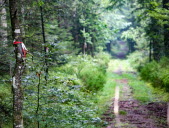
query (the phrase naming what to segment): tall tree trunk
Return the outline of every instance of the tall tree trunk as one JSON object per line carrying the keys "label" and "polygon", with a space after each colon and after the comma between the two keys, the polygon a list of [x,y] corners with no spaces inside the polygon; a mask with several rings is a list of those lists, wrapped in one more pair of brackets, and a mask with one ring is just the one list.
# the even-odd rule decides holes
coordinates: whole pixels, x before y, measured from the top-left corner
{"label": "tall tree trunk", "polygon": [[[87,45],[86,41],[86,37],[84,37],[84,43],[82,45],[82,52],[85,56],[86,52]],[[85,32],[85,28],[83,28],[84,34]]]}
{"label": "tall tree trunk", "polygon": [[22,39],[22,35],[20,25],[18,16],[19,10],[20,5],[19,7],[20,0],[9,0],[9,4],[10,14],[12,30],[12,35],[14,40],[15,54],[16,62],[14,71],[13,76],[13,87],[12,85],[13,93],[13,127],[16,128],[23,128],[23,118],[22,114],[23,106],[23,91],[21,83],[21,80],[22,74],[24,70],[24,59]]}
{"label": "tall tree trunk", "polygon": [[[2,29],[1,27],[0,33],[2,37],[1,40],[3,48],[4,47],[8,46],[7,45],[7,14],[6,9],[4,4],[4,7],[2,7],[1,11],[0,9],[1,17],[1,23]],[[0,4],[1,3],[5,4],[3,2],[3,0],[0,0]]]}
{"label": "tall tree trunk", "polygon": [[168,128],[169,128],[169,101],[167,104],[167,120]]}
{"label": "tall tree trunk", "polygon": [[[164,52],[166,57],[169,57],[169,31],[168,28],[169,30],[169,25],[167,24],[165,24],[164,27]],[[169,0],[163,0],[163,8],[167,9],[168,10],[169,10],[169,6],[167,5],[169,2]]]}
{"label": "tall tree trunk", "polygon": [[42,33],[44,46],[45,58],[45,78],[46,84],[47,86],[48,74],[48,63],[47,59],[48,47],[44,45],[46,45],[45,29],[44,24],[43,11],[43,9],[41,5],[40,7],[41,17],[41,21]]}
{"label": "tall tree trunk", "polygon": [[153,42],[153,46],[152,44],[153,50],[153,56],[154,60],[159,61],[161,57],[160,54],[160,52],[161,48],[160,50],[161,46],[158,42],[154,41]]}
{"label": "tall tree trunk", "polygon": [[[163,44],[161,44],[162,40],[161,41],[159,37],[153,37],[151,38],[152,42],[151,41],[152,45],[151,43],[152,49],[152,57],[155,61],[159,61],[161,57],[161,53],[162,47]],[[156,35],[161,36],[162,35],[162,31],[161,33],[160,28],[162,27],[157,24],[157,20],[155,18],[151,18],[151,23],[149,27],[150,27],[150,31],[154,34],[152,35]]]}
{"label": "tall tree trunk", "polygon": [[108,53],[111,53],[111,42],[113,41],[110,41],[110,42],[106,44],[106,51],[108,51]]}
{"label": "tall tree trunk", "polygon": [[152,42],[150,40],[149,49],[149,62],[153,61],[152,60]]}
{"label": "tall tree trunk", "polygon": [[[36,114],[39,119],[39,115],[40,101],[40,91],[41,77],[41,72],[40,72],[38,73],[37,74],[37,75],[39,79],[39,81],[37,87],[38,91],[36,92],[38,92],[37,99],[37,105]],[[40,123],[38,118],[37,124],[37,128],[40,128]]]}

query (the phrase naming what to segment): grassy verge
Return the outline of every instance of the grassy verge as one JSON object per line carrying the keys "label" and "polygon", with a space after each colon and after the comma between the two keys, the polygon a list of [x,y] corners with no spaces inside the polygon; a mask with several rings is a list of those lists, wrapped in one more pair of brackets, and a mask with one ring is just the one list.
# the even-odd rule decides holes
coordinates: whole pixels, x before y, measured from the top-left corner
{"label": "grassy verge", "polygon": [[[144,104],[152,102],[165,101],[168,99],[168,94],[166,93],[164,93],[164,91],[159,89],[155,89],[148,83],[140,79],[139,75],[133,70],[131,65],[129,64],[128,60],[111,60],[109,64],[109,68],[107,70],[107,81],[102,91],[97,94],[98,103],[97,104],[100,109],[100,113],[104,113],[107,109],[109,105],[110,107],[111,102],[110,102],[114,96],[114,92],[116,84],[115,80],[122,79],[128,79],[129,86],[132,88],[133,92],[133,98],[137,100]],[[121,70],[121,73],[118,73],[118,71],[120,72]]]}
{"label": "grassy verge", "polygon": [[[107,81],[104,86],[102,90],[103,91],[98,92],[96,96],[97,101],[97,105],[100,111],[99,113],[102,114],[105,112],[112,102],[110,102],[113,98],[115,93],[116,81],[114,80],[121,79],[128,77],[130,76],[127,76],[119,75],[115,72],[118,70],[124,71],[126,72],[133,71],[129,65],[128,61],[122,60],[111,60],[109,63],[107,71]],[[118,69],[119,68],[121,69]]]}
{"label": "grassy verge", "polygon": [[110,105],[112,103],[110,102],[114,96],[115,91],[116,83],[112,78],[112,73],[108,72],[107,73],[107,81],[102,91],[98,93],[96,97],[97,97],[97,105],[99,109],[100,113],[101,114],[105,112]]}

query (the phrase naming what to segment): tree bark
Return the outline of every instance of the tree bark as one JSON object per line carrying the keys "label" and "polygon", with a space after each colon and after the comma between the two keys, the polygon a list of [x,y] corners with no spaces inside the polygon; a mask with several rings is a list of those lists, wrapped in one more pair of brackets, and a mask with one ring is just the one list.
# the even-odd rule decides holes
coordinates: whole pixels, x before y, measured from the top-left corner
{"label": "tree bark", "polygon": [[149,49],[149,62],[153,61],[152,60],[152,42],[150,40]]}
{"label": "tree bark", "polygon": [[169,101],[167,104],[167,122],[169,128]]}
{"label": "tree bark", "polygon": [[[0,32],[2,39],[1,37],[2,47],[6,47],[7,45],[7,14],[6,9],[4,4],[4,8],[3,6],[1,10],[0,9],[1,15],[1,24],[2,28],[1,28]],[[0,0],[0,4],[1,3],[4,1]]]}
{"label": "tree bark", "polygon": [[[168,31],[169,25],[167,24],[165,24],[164,27],[164,52],[166,57],[169,57],[169,29]],[[169,0],[163,0],[163,8],[169,10],[169,6],[167,5],[169,2]],[[165,19],[165,21],[166,21],[166,20]]]}
{"label": "tree bark", "polygon": [[[23,128],[23,118],[22,114],[23,106],[23,91],[21,83],[21,80],[22,74],[24,70],[24,63],[22,47],[22,43],[19,43],[14,45],[15,49],[15,55],[16,61],[15,68],[13,74],[13,87],[12,85],[13,92],[13,127],[16,128]],[[9,4],[10,14],[12,30],[12,34],[14,41],[21,42],[22,42],[22,35],[19,20],[18,16],[19,10],[19,6],[20,0],[9,0]]]}
{"label": "tree bark", "polygon": [[153,58],[155,61],[159,61],[161,57],[160,52],[161,48],[161,44],[157,41],[153,41],[152,45],[153,49]]}
{"label": "tree bark", "polygon": [[[39,119],[39,115],[40,101],[40,91],[41,77],[41,72],[40,72],[38,73],[37,74],[37,75],[39,79],[39,81],[37,87],[38,91],[36,92],[38,92],[37,99],[37,105],[36,114]],[[38,119],[37,123],[37,127],[40,128],[40,123]]]}
{"label": "tree bark", "polygon": [[[42,6],[40,6],[41,18],[41,23],[42,31],[43,41],[44,45],[46,45],[46,41],[45,32],[44,20],[43,15],[43,10]],[[46,84],[47,86],[48,74],[48,65],[47,56],[48,50],[47,46],[44,46],[45,58],[45,78]]]}

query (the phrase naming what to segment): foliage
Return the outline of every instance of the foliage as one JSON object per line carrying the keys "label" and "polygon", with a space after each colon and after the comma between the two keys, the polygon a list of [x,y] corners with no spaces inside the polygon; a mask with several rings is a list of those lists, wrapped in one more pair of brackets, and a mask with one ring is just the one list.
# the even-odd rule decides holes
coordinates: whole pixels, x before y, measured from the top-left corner
{"label": "foliage", "polygon": [[0,127],[3,127],[4,125],[10,127],[11,127],[11,123],[9,123],[9,119],[11,122],[12,112],[12,99],[11,88],[9,84],[10,83],[9,78],[8,76],[3,76],[3,80],[1,81],[0,82],[0,114],[1,112],[0,117]]}
{"label": "foliage", "polygon": [[[129,60],[126,62],[122,61],[124,70],[128,72],[130,62],[133,67],[139,70],[142,69],[141,74],[142,78],[151,82],[156,87],[165,88],[166,91],[169,91],[168,65],[168,59],[163,59],[158,63],[154,61],[145,65],[148,62],[149,50],[153,51],[153,58],[156,60],[165,54],[167,47],[165,48],[169,29],[168,24],[169,12],[167,8],[162,5],[162,1],[154,0],[155,1],[147,0],[142,1],[126,0],[74,0],[64,0],[32,1],[20,0],[19,17],[21,24],[23,36],[23,41],[26,45],[29,52],[27,56],[26,69],[23,79],[23,85],[25,94],[24,105],[24,122],[26,127],[37,127],[38,121],[42,127],[72,127],[87,127],[92,128],[102,126],[103,122],[98,117],[98,111],[97,104],[100,108],[112,96],[111,92],[113,91],[115,84],[111,78],[126,77],[131,77],[126,74],[119,76],[116,74],[111,75],[112,70],[120,61],[114,60],[111,64],[106,77],[106,73],[110,56],[106,53],[102,52],[106,43],[111,43],[110,54],[125,54],[138,50],[128,56]],[[0,107],[5,108],[0,116],[0,126],[8,121],[11,122],[11,107],[12,99],[10,87],[10,79],[8,75],[6,79],[6,74],[11,74],[14,66],[14,61],[11,57],[13,52],[11,38],[11,34],[8,33],[7,37],[0,36],[2,42],[0,50],[0,77],[3,81],[0,81]],[[142,82],[136,81],[130,84],[137,92],[139,89],[147,94],[146,88]],[[10,27],[9,22],[9,12],[7,12],[7,28],[3,27],[0,20],[0,27],[2,31],[9,31]],[[44,25],[46,41],[43,40],[42,31],[41,12],[44,19]],[[44,79],[46,66],[49,68],[49,76],[48,81]],[[37,110],[38,95],[40,96],[40,104],[38,112]],[[9,4],[5,1],[6,4],[3,4],[0,9],[4,8],[8,11],[6,7]],[[149,100],[146,96],[139,99],[143,101]],[[44,47],[47,47],[49,53],[44,53]],[[151,49],[148,47],[151,41],[153,45]],[[142,88],[137,88],[137,85],[143,85]],[[3,42],[4,38],[7,38],[7,42]],[[7,118],[4,116],[7,109]],[[46,60],[48,65],[44,64]],[[109,82],[106,82],[107,76]],[[41,91],[38,94],[38,88]],[[121,46],[120,42],[124,42]],[[0,14],[1,19],[3,14]],[[93,57],[89,56],[90,53]],[[41,6],[42,12],[40,10]]]}
{"label": "foliage", "polygon": [[129,56],[128,54],[128,59],[133,68],[137,69],[139,72],[141,68],[147,63],[149,58],[148,59],[148,54],[147,50],[138,50],[136,51],[135,52],[130,54]]}
{"label": "foliage", "polygon": [[74,76],[80,79],[84,84],[87,90],[93,91],[97,91],[101,89],[105,83],[106,77],[105,75],[109,60],[109,55],[104,53],[99,53],[95,58],[97,59],[92,59],[91,57],[86,55],[84,56],[78,56],[78,57],[73,59],[72,61],[65,65],[57,68],[55,69],[62,73],[65,74]]}
{"label": "foliage", "polygon": [[104,52],[100,51],[102,52],[97,53],[94,58],[95,58],[95,62],[98,63],[100,68],[104,68],[103,69],[105,72],[108,66],[108,62],[109,63],[111,57],[108,53]]}
{"label": "foliage", "polygon": [[120,10],[116,8],[110,11],[110,10],[105,11],[102,15],[102,19],[107,25],[110,30],[111,38],[108,39],[110,40],[106,42],[109,43],[110,43],[109,50],[110,53],[114,56],[121,57],[122,55],[123,59],[128,53],[130,49],[129,50],[129,45],[128,41],[124,41],[124,40],[121,36],[123,32],[124,31],[128,29],[132,24],[128,17],[131,15],[131,11],[128,5],[123,5]]}
{"label": "foliage", "polygon": [[[57,124],[57,127],[78,127],[96,127],[96,125],[100,124],[101,126],[102,121],[97,116],[97,110],[96,108],[92,108],[93,104],[90,100],[90,97],[85,93],[81,91],[81,87],[82,86],[78,85],[71,84],[71,80],[67,80],[70,78],[65,79],[67,78],[61,79],[55,78],[49,84],[49,86],[42,90],[41,93],[41,98],[40,102],[41,106],[40,105],[39,115],[33,114],[36,109],[36,92],[30,93],[32,94],[26,96],[27,100],[25,100],[25,109],[24,114],[27,121],[26,121],[25,125],[28,127],[33,127],[29,125],[31,124],[36,124],[37,121],[40,121],[40,126],[43,127],[47,126],[50,127],[55,127]],[[42,86],[41,89],[43,88]]]}
{"label": "foliage", "polygon": [[[56,67],[54,66],[49,69],[49,75],[48,82],[47,86],[44,78],[45,74],[43,70],[44,67],[42,66],[44,62],[43,57],[44,55],[37,52],[35,53],[42,59],[40,59],[35,56],[28,54],[27,58],[26,71],[23,77],[24,99],[24,111],[23,109],[24,123],[25,127],[37,127],[38,121],[41,127],[55,127],[56,125],[59,127],[92,127],[94,128],[102,126],[104,123],[99,117],[99,110],[96,104],[98,98],[93,98],[93,94],[102,89],[105,82],[106,75],[106,71],[110,57],[107,53],[101,52],[94,57],[86,55],[73,56],[66,57],[67,63]],[[5,109],[5,110],[9,111],[9,115],[6,118],[2,112],[0,115],[2,118],[0,119],[2,126],[7,127],[9,126],[4,122],[11,122],[11,100],[12,100],[10,87],[9,77],[8,75],[7,78],[3,78],[4,80],[0,86],[1,89],[0,94],[1,104]],[[40,97],[40,104],[39,109],[37,114],[38,94]],[[39,88],[40,92],[37,92]]]}
{"label": "foliage", "polygon": [[[98,56],[97,54],[95,59],[90,56],[86,55],[80,55],[76,57],[72,56],[68,63],[58,67],[54,67],[50,69],[49,74],[48,86],[45,86],[44,75],[43,71],[40,77],[40,107],[38,113],[36,113],[37,107],[37,97],[38,89],[39,81],[38,83],[39,76],[37,76],[33,72],[26,76],[25,77],[24,87],[25,91],[24,110],[25,126],[30,128],[30,124],[36,127],[38,121],[41,127],[53,127],[57,126],[62,128],[67,127],[91,127],[95,128],[103,125],[104,123],[98,116],[99,109],[95,103],[97,99],[93,100],[93,93],[97,91],[102,88],[105,82],[106,73],[106,69],[109,61],[109,55],[101,52]],[[99,58],[102,57],[102,60]]]}
{"label": "foliage", "polygon": [[152,83],[153,87],[160,88],[164,88],[168,93],[169,91],[169,83],[168,78],[169,68],[167,64],[168,64],[169,60],[166,58],[162,58],[159,63],[158,63],[154,61],[145,65],[141,71],[141,76],[143,79],[148,81]]}
{"label": "foliage", "polygon": [[82,79],[82,80],[86,86],[87,89],[93,91],[97,91],[103,88],[104,84],[106,81],[106,77],[104,73],[104,71],[103,73],[101,69],[100,71],[100,68],[93,66],[95,65],[89,65],[91,66],[86,66],[81,70],[80,75],[80,79]]}

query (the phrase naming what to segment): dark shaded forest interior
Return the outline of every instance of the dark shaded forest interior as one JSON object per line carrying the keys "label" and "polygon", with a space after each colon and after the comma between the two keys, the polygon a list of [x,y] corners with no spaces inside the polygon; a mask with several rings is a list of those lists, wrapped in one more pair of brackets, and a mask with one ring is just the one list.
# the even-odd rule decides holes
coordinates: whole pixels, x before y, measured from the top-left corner
{"label": "dark shaded forest interior", "polygon": [[0,101],[0,128],[84,128],[169,128],[169,25],[169,0],[35,0],[0,0]]}

